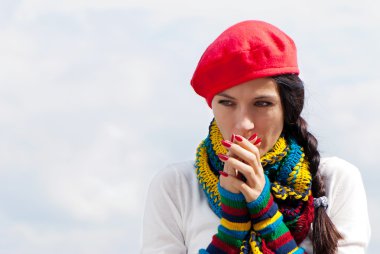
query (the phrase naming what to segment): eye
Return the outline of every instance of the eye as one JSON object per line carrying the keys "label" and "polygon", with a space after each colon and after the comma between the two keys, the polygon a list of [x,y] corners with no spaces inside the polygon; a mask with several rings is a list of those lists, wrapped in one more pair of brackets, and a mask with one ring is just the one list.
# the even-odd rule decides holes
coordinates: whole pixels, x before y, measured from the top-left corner
{"label": "eye", "polygon": [[268,101],[258,101],[254,103],[255,106],[260,107],[268,107],[273,105],[273,103]]}
{"label": "eye", "polygon": [[233,106],[234,104],[235,103],[229,100],[219,100],[218,103],[223,105],[226,106]]}

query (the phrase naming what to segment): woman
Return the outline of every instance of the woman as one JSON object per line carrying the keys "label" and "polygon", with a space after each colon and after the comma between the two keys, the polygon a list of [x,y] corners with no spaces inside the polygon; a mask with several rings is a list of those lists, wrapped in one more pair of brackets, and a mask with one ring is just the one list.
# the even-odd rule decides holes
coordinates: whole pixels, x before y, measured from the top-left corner
{"label": "woman", "polygon": [[146,205],[143,234],[143,253],[364,253],[369,240],[370,231],[365,193],[360,174],[357,168],[345,161],[334,157],[321,159],[317,147],[317,139],[308,131],[306,122],[301,116],[304,100],[304,88],[299,76],[295,44],[290,37],[276,27],[262,21],[244,21],[227,29],[207,48],[200,60],[191,81],[194,90],[205,99],[213,111],[214,117],[210,125],[208,137],[201,142],[197,150],[195,161],[172,165],[155,177],[151,184]]}

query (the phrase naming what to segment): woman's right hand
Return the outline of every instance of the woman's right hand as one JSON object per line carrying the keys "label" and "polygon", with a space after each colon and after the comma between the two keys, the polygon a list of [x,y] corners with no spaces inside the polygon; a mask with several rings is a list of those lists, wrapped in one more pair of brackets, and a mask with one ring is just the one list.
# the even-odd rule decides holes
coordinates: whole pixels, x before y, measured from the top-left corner
{"label": "woman's right hand", "polygon": [[[261,193],[265,184],[265,178],[263,168],[260,159],[260,153],[258,147],[260,144],[261,139],[258,138],[257,135],[253,138],[246,139],[239,135],[235,135],[234,143],[225,139],[222,143],[228,150],[227,155],[218,155],[220,159],[224,162],[224,169],[221,173],[220,182],[221,187],[233,193],[242,193],[245,197],[247,202],[254,201]],[[244,175],[245,181],[242,180]]]}

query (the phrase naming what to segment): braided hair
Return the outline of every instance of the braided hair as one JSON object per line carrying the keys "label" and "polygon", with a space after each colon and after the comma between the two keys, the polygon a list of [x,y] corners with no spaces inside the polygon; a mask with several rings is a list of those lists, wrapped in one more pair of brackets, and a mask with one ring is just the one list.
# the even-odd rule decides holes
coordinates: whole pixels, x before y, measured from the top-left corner
{"label": "braided hair", "polygon": [[[304,104],[304,88],[302,80],[296,74],[287,74],[273,77],[277,84],[282,103],[284,114],[284,133],[293,136],[304,149],[305,154],[309,162],[309,168],[312,175],[312,191],[314,198],[325,196],[325,188],[323,180],[318,170],[320,159],[320,155],[318,149],[318,141],[308,130],[307,122],[302,118],[301,114]],[[332,254],[336,252],[338,241],[343,238],[330,219],[323,207],[319,207],[315,209],[315,218],[313,223],[312,238],[314,253]]]}

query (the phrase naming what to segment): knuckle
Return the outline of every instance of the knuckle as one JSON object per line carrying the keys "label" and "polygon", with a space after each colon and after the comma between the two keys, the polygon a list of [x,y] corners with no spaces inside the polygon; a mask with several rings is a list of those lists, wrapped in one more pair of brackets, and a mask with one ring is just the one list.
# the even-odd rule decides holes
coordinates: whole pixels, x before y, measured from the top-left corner
{"label": "knuckle", "polygon": [[249,156],[247,159],[247,163],[251,165],[255,165],[256,163],[256,158],[255,160],[254,156]]}

